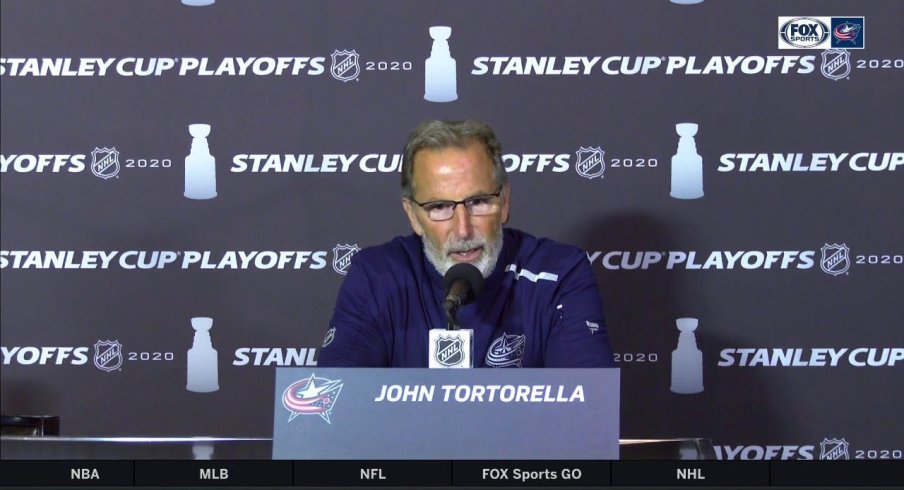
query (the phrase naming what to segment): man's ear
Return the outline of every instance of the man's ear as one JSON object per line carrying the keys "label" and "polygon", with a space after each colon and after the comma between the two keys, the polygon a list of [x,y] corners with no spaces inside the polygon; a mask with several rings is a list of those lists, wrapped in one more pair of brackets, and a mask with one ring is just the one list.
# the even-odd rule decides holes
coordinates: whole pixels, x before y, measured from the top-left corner
{"label": "man's ear", "polygon": [[402,198],[403,208],[410,222],[412,228],[415,234],[419,236],[423,236],[423,228],[420,223],[416,214],[416,211],[413,206],[411,202],[406,198]]}

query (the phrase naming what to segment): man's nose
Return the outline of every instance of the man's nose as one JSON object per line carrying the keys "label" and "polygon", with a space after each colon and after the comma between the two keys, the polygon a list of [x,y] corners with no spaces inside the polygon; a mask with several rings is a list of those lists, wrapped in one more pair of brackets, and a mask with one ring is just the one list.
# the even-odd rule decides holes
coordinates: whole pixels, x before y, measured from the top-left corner
{"label": "man's nose", "polygon": [[471,215],[466,206],[464,204],[455,207],[452,219],[454,222],[456,237],[464,239],[468,239],[472,237],[473,233],[473,226],[471,222]]}

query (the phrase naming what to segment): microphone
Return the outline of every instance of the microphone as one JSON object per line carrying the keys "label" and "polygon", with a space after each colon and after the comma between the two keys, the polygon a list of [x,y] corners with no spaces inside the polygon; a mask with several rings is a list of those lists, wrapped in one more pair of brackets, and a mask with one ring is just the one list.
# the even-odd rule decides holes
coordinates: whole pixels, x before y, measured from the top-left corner
{"label": "microphone", "polygon": [[457,310],[462,306],[469,303],[482,292],[484,285],[484,278],[478,267],[465,262],[456,264],[449,268],[444,277],[445,295],[443,306],[447,316],[448,324],[448,330],[458,330],[460,326],[456,317]]}
{"label": "microphone", "polygon": [[451,267],[444,276],[445,294],[443,304],[448,321],[447,329],[436,328],[429,330],[428,341],[428,368],[474,368],[474,331],[470,329],[461,329],[456,317],[457,310],[463,305],[469,303],[482,292],[484,285],[484,278],[477,267],[467,263],[458,263]]}

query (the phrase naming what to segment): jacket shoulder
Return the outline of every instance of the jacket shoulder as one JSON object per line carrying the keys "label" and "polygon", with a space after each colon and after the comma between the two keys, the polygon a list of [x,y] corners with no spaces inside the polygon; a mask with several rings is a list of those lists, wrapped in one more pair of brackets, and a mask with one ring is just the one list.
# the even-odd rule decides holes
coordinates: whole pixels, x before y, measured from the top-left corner
{"label": "jacket shoulder", "polygon": [[401,267],[410,267],[413,261],[418,258],[420,251],[420,241],[416,235],[398,236],[388,242],[363,248],[353,256],[351,267],[362,269],[368,273],[377,275],[399,269]]}
{"label": "jacket shoulder", "polygon": [[517,245],[517,260],[525,267],[533,266],[538,267],[550,267],[566,271],[571,269],[587,258],[586,252],[575,246],[548,238],[539,238],[525,232],[517,230],[511,230],[511,238]]}

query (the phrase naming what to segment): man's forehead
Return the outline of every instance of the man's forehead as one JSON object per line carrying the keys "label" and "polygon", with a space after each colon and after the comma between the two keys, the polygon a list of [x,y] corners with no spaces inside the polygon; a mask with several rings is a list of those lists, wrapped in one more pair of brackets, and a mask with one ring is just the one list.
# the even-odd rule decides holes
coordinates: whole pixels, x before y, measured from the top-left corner
{"label": "man's forehead", "polygon": [[484,193],[494,193],[493,162],[480,142],[475,142],[462,149],[454,146],[420,151],[415,156],[413,183],[417,192],[422,198],[429,193],[431,199],[461,198]]}
{"label": "man's forehead", "polygon": [[469,173],[481,174],[485,173],[492,174],[493,168],[493,160],[484,146],[478,140],[464,146],[448,146],[430,149],[426,148],[419,150],[413,158],[413,180],[420,181],[431,179],[440,174]]}
{"label": "man's forehead", "polygon": [[424,147],[416,151],[413,157],[415,164],[426,155],[437,155],[441,153],[445,153],[454,154],[460,152],[464,152],[485,155],[487,160],[492,161],[488,148],[478,139],[468,139],[457,142],[452,142],[445,144]]}

